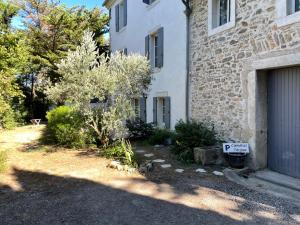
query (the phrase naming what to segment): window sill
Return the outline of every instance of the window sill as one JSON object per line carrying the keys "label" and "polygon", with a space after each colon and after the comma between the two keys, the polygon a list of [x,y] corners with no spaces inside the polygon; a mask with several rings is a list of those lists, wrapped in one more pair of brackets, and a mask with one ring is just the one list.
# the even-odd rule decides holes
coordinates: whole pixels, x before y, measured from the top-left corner
{"label": "window sill", "polygon": [[155,2],[151,3],[151,4],[146,6],[147,9],[150,10],[156,6],[160,1],[161,0],[156,0]]}
{"label": "window sill", "polygon": [[278,27],[280,27],[292,24],[298,22],[300,22],[300,12],[296,12],[296,13],[289,15],[286,16],[281,18],[276,19],[275,22],[276,23]]}
{"label": "window sill", "polygon": [[153,74],[159,73],[161,70],[161,68],[155,67],[156,68],[152,68],[151,70]]}
{"label": "window sill", "polygon": [[127,26],[123,26],[125,27],[120,28],[118,32],[116,33],[121,33],[125,31]]}
{"label": "window sill", "polygon": [[235,27],[235,21],[233,21],[228,23],[227,23],[223,25],[212,29],[213,28],[209,28],[208,31],[208,36],[212,36],[219,33],[232,28]]}

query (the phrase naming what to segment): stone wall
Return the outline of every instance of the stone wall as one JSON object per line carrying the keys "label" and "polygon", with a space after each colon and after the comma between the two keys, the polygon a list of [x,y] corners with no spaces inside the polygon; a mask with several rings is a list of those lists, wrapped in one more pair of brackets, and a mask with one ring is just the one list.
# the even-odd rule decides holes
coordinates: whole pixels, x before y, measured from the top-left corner
{"label": "stone wall", "polygon": [[207,120],[213,122],[219,134],[226,140],[243,141],[248,142],[254,134],[248,119],[254,111],[249,106],[249,87],[248,82],[252,85],[248,79],[248,74],[253,70],[250,65],[254,61],[271,57],[278,56],[300,51],[300,23],[278,28],[275,21],[276,17],[276,0],[236,0],[236,23],[235,27],[212,36],[208,36],[208,0],[192,0],[193,12],[191,16],[191,91],[191,114],[192,118],[202,121]]}

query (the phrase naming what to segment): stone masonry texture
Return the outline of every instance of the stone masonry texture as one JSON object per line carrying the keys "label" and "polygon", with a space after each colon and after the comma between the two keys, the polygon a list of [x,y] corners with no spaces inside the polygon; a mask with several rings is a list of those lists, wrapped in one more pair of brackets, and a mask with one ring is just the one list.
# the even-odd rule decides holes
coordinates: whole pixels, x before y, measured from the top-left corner
{"label": "stone masonry texture", "polygon": [[248,67],[253,61],[270,57],[284,55],[296,52],[300,52],[300,24],[296,23],[281,27],[277,27],[276,22],[276,0],[236,0],[236,23],[235,27],[216,34],[212,36],[208,36],[208,0],[192,0],[193,11],[191,17],[191,38],[190,42],[191,48],[190,57],[191,75],[191,117],[199,121],[208,121],[213,123],[218,133],[224,140],[247,141],[251,138],[251,134],[248,123],[248,84],[247,75],[252,70]]}

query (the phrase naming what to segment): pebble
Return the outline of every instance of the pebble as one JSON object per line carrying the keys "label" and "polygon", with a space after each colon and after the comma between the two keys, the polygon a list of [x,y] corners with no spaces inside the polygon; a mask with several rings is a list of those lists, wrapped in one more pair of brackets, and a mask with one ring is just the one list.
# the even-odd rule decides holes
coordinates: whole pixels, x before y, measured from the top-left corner
{"label": "pebble", "polygon": [[162,159],[156,159],[151,162],[158,163],[164,163],[166,161]]}
{"label": "pebble", "polygon": [[182,169],[176,169],[175,171],[178,173],[183,173],[185,171]]}
{"label": "pebble", "polygon": [[151,153],[150,154],[146,154],[143,156],[150,158],[148,157],[153,157],[155,155]]}
{"label": "pebble", "polygon": [[171,164],[164,164],[160,166],[163,168],[170,168],[171,166]]}
{"label": "pebble", "polygon": [[196,170],[196,172],[200,173],[204,173],[208,172],[204,169],[200,168]]}
{"label": "pebble", "polygon": [[214,171],[213,174],[217,176],[224,176],[224,174],[223,173],[218,171]]}

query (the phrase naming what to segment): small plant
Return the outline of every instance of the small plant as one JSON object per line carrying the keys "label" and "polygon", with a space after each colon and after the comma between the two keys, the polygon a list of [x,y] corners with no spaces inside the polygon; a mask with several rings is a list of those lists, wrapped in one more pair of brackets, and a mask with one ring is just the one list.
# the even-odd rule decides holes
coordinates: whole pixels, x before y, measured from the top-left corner
{"label": "small plant", "polygon": [[6,169],[6,168],[7,164],[6,166],[7,160],[7,155],[5,151],[0,151],[0,173],[3,173]]}
{"label": "small plant", "polygon": [[201,122],[191,121],[186,122],[180,121],[175,125],[175,144],[172,150],[177,155],[179,160],[187,162],[194,162],[193,149],[196,147],[210,146],[215,145],[218,141],[214,127]]}
{"label": "small plant", "polygon": [[44,140],[45,140],[51,143],[54,143],[68,147],[76,147],[80,148],[85,146],[87,144],[92,142],[92,138],[89,130],[85,129],[84,126],[85,125],[82,116],[75,110],[71,107],[67,106],[61,106],[54,109],[47,113],[48,124],[47,127]]}
{"label": "small plant", "polygon": [[162,145],[166,144],[166,143],[168,139],[172,139],[174,134],[173,133],[173,132],[167,129],[156,128],[154,131],[153,135],[149,138],[149,143],[152,145]]}
{"label": "small plant", "polygon": [[146,123],[140,119],[136,119],[138,120],[127,120],[126,125],[128,129],[129,133],[129,138],[134,140],[143,139],[149,138],[154,132],[154,128],[152,123]]}
{"label": "small plant", "polygon": [[100,150],[99,154],[105,157],[114,159],[120,161],[122,164],[137,168],[138,165],[136,157],[132,149],[132,147],[129,141],[124,140],[120,140],[122,141],[117,142],[110,146],[104,149]]}

